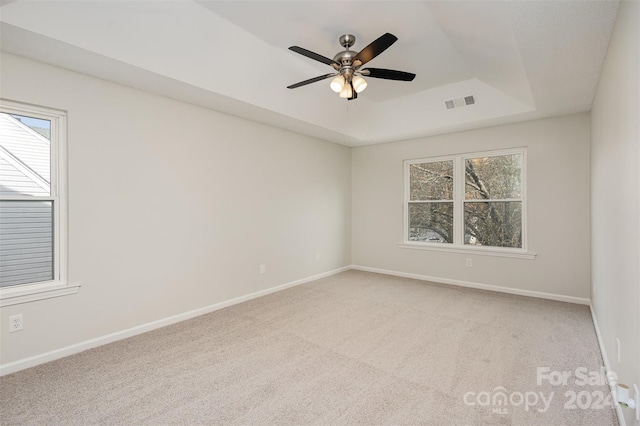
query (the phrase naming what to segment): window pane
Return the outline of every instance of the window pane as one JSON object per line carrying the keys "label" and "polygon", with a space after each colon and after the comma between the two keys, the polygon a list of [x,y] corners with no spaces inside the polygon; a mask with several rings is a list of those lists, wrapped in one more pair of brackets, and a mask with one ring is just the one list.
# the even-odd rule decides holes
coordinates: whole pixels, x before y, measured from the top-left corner
{"label": "window pane", "polygon": [[415,164],[410,164],[410,200],[414,201],[433,200],[453,200],[453,161],[443,161],[441,162],[434,162]]}
{"label": "window pane", "polygon": [[465,159],[465,170],[466,180],[465,199],[474,199],[478,200],[487,199],[516,199],[521,198],[521,180],[522,158],[521,154]]}
{"label": "window pane", "polygon": [[453,243],[453,202],[443,202],[441,203],[409,203],[409,241],[421,241],[439,243]]}
{"label": "window pane", "polygon": [[50,141],[51,121],[29,117],[0,113],[0,165],[0,196],[12,197],[17,195],[50,196],[50,180],[51,146]]}
{"label": "window pane", "polygon": [[0,201],[0,287],[37,282],[53,280],[53,203],[49,201]]}
{"label": "window pane", "polygon": [[465,202],[465,245],[522,248],[522,234],[521,230],[522,214],[522,202]]}

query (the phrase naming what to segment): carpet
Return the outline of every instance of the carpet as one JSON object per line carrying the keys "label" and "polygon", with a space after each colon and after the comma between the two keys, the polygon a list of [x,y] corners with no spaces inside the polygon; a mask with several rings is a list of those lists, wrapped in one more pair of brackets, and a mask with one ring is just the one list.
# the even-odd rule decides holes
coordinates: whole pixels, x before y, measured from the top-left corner
{"label": "carpet", "polygon": [[352,270],[253,300],[0,378],[0,422],[4,425],[89,425],[179,424],[268,425],[489,424],[506,425],[617,425],[607,385],[600,377],[603,364],[588,306],[461,288]]}

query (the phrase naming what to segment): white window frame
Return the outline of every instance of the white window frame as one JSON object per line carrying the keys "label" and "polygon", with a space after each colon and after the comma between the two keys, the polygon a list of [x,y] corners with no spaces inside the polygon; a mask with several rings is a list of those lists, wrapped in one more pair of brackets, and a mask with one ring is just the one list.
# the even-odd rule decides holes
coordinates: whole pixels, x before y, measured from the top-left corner
{"label": "white window frame", "polygon": [[[403,229],[403,242],[398,244],[400,248],[424,250],[431,250],[445,252],[528,259],[534,259],[536,254],[528,251],[527,240],[527,227],[526,156],[526,147],[500,150],[466,153],[444,156],[405,160],[404,165]],[[517,248],[464,245],[464,219],[465,189],[466,177],[464,171],[465,161],[470,158],[504,156],[515,154],[522,155],[521,182],[521,188],[522,194],[521,199],[501,199],[492,201],[518,201],[522,203],[522,248]],[[410,165],[415,164],[436,162],[453,161],[454,186],[453,191],[453,243],[442,243],[410,241],[409,236],[410,174]]]}
{"label": "white window frame", "polygon": [[67,115],[65,111],[7,100],[0,99],[0,112],[50,120],[51,126],[51,141],[50,193],[48,197],[19,196],[5,197],[0,197],[0,200],[40,200],[53,202],[53,280],[5,287],[0,288],[0,307],[12,305],[77,293],[79,290],[80,284],[70,284],[68,280],[68,223],[67,200],[67,125],[66,121]]}

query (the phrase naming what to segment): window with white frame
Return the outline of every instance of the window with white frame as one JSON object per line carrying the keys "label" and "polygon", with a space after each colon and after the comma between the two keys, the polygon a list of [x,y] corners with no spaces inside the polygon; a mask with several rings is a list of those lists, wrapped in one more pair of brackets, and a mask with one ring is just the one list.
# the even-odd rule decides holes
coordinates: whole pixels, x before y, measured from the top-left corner
{"label": "window with white frame", "polygon": [[66,150],[66,114],[61,111],[4,100],[0,100],[0,306],[76,292],[78,286],[70,287],[67,282],[66,271],[67,248],[66,223]]}
{"label": "window with white frame", "polygon": [[466,154],[445,157],[405,160],[405,186],[404,221],[405,243],[430,247],[509,251],[526,251],[525,194],[525,149]]}

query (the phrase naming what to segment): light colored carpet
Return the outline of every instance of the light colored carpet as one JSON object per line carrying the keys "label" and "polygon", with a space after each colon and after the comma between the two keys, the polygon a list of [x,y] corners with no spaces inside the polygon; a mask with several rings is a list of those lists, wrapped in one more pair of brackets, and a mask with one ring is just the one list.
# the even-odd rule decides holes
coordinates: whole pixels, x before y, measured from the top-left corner
{"label": "light colored carpet", "polygon": [[[575,368],[597,371],[603,365],[588,307],[583,306],[453,287],[356,271],[349,271],[209,314],[0,378],[0,422],[4,425],[90,424],[119,425],[150,424],[290,424],[362,424],[474,424],[607,425],[618,424],[612,407],[580,409],[595,404],[599,393],[608,394],[608,386],[577,386]],[[537,386],[536,367],[573,372],[566,385],[553,386],[546,382]],[[529,391],[553,397],[546,412],[542,401],[530,408],[519,402]],[[501,388],[511,400],[504,405],[483,404]],[[585,391],[573,410],[564,406],[571,402],[565,393]]]}

